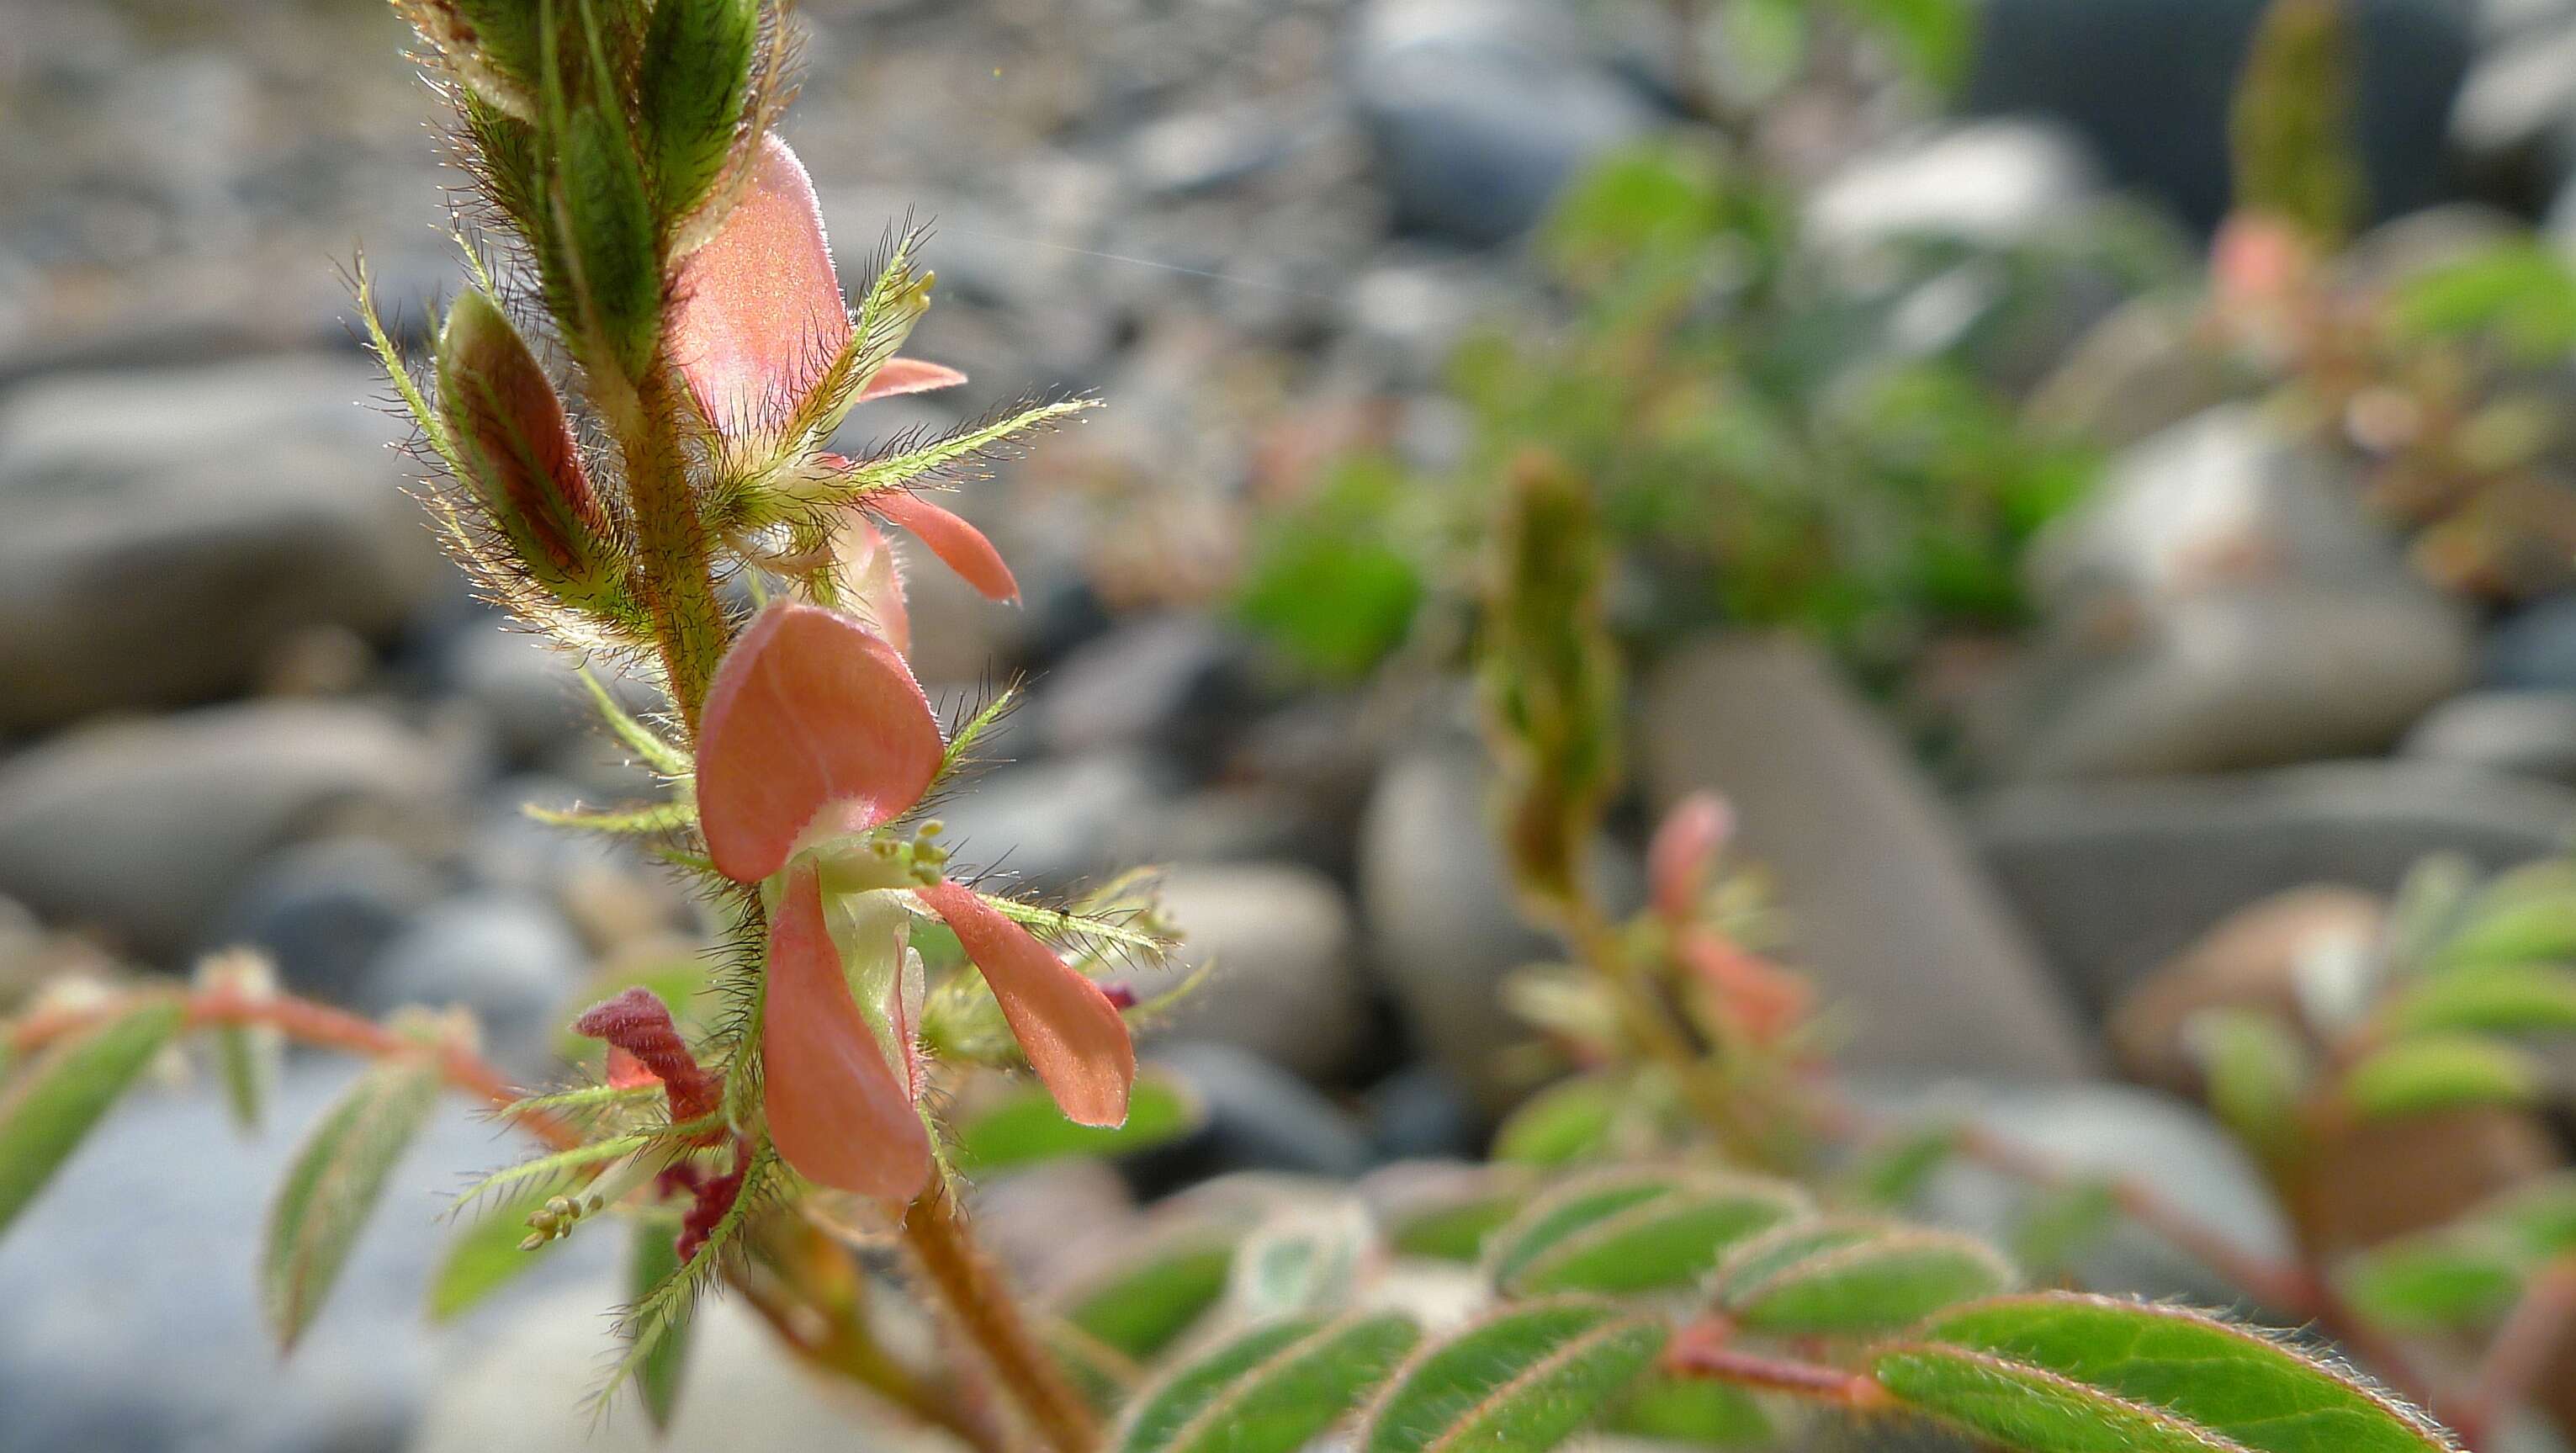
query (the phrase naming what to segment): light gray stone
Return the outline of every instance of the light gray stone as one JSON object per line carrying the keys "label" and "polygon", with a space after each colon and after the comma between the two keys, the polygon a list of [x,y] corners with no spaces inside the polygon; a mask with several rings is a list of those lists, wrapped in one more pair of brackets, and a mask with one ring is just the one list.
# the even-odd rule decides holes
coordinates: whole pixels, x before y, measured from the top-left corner
{"label": "light gray stone", "polygon": [[1366,1026],[1365,986],[1353,961],[1355,946],[1350,910],[1338,886],[1311,868],[1279,863],[1181,864],[1160,874],[1163,910],[1184,937],[1181,961],[1192,968],[1213,963],[1214,974],[1173,1016],[1171,1034],[1233,1043],[1316,1082],[1329,1082],[1349,1064]]}
{"label": "light gray stone", "polygon": [[531,1080],[543,1078],[555,1063],[552,1048],[559,1013],[584,981],[591,961],[581,941],[559,913],[541,901],[520,894],[484,892],[453,899],[426,910],[389,943],[368,970],[359,1006],[380,1015],[401,1006],[462,1007],[474,1016],[490,1058]]}
{"label": "light gray stone", "polygon": [[1856,249],[1907,238],[1937,238],[1997,247],[2023,242],[2063,222],[2099,189],[2095,169],[2080,140],[2063,128],[2034,120],[1992,120],[1952,127],[1918,137],[1885,152],[1858,157],[1821,184],[1810,201],[1805,220],[1809,239],[1829,249]]}
{"label": "light gray stone", "polygon": [[2401,744],[2403,755],[2576,784],[2576,691],[2490,691],[2468,693],[2444,702],[2420,719]]}
{"label": "light gray stone", "polygon": [[1732,802],[1738,823],[1736,861],[1760,869],[1775,888],[1788,928],[1787,960],[1811,975],[1852,1032],[1847,1061],[1867,1069],[1956,1071],[2051,1081],[2079,1076],[2093,1061],[2072,1008],[2000,898],[1944,804],[1817,650],[1788,637],[1742,636],[1705,639],[1672,655],[1647,682],[1639,752],[1643,781],[1658,812],[1692,791],[1714,790]]}

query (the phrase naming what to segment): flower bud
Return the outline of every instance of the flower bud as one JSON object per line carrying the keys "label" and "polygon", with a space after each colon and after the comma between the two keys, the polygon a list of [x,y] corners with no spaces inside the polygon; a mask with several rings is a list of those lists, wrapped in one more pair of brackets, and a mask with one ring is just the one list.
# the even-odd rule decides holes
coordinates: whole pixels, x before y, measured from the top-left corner
{"label": "flower bud", "polygon": [[456,298],[443,328],[437,355],[440,417],[469,476],[464,482],[528,574],[569,604],[592,609],[610,608],[622,590],[622,560],[608,516],[592,486],[554,386],[521,336],[491,297],[469,290]]}
{"label": "flower bud", "polygon": [[644,376],[659,343],[661,281],[657,231],[642,166],[612,99],[584,105],[566,120],[556,181],[583,324],[605,357],[584,359],[595,369],[605,364],[622,372],[630,382]]}
{"label": "flower bud", "polygon": [[646,36],[639,83],[642,124],[661,217],[667,224],[689,215],[703,199],[733,151],[747,93],[759,21],[757,0],[658,0]]}

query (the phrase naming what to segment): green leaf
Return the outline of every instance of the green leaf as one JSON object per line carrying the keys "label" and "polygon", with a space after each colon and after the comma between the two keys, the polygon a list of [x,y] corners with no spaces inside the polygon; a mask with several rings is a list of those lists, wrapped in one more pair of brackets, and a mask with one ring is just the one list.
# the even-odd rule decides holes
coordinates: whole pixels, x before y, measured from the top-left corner
{"label": "green leaf", "polygon": [[1140,1361],[1149,1360],[1190,1328],[1226,1292],[1236,1237],[1179,1236],[1087,1283],[1062,1302],[1061,1314],[1070,1325],[1122,1355]]}
{"label": "green leaf", "polygon": [[118,1099],[144,1071],[180,1026],[184,1011],[177,1002],[165,1001],[136,1007],[107,1020],[54,1047],[28,1066],[0,1100],[0,1230],[5,1230]]}
{"label": "green leaf", "polygon": [[552,1239],[530,1250],[520,1249],[530,1232],[528,1217],[543,1206],[549,1195],[541,1189],[522,1194],[484,1212],[452,1238],[428,1285],[428,1313],[433,1321],[446,1321],[461,1315],[550,1256],[561,1241]]}
{"label": "green leaf", "polygon": [[531,803],[522,805],[522,813],[540,823],[570,830],[596,832],[607,835],[651,835],[674,832],[696,824],[695,805],[685,801],[671,801],[615,810],[553,809]]}
{"label": "green leaf", "polygon": [[2465,968],[2414,979],[2385,1009],[2389,1024],[2399,1035],[2436,1031],[2535,1032],[2576,1030],[2576,967],[2547,964],[2498,964]]}
{"label": "green leaf", "polygon": [[1490,1239],[1489,1261],[1496,1286],[1511,1297],[1567,1291],[1626,1293],[1691,1284],[1711,1270],[1732,1244],[1810,1211],[1806,1195],[1788,1183],[1746,1176],[1636,1170],[1577,1182],[1539,1199]]}
{"label": "green leaf", "polygon": [[1905,63],[1932,88],[1946,93],[1964,80],[1977,22],[1977,7],[1965,0],[1844,0],[1847,5],[1890,44]]}
{"label": "green leaf", "polygon": [[1626,1075],[1584,1075],[1559,1081],[1530,1097],[1508,1115],[1496,1132],[1491,1152],[1493,1160],[1535,1165],[1559,1165],[1599,1156],[1606,1148],[1629,1089]]}
{"label": "green leaf", "polygon": [[2429,967],[2437,971],[2503,964],[2576,961],[2576,863],[2554,860],[2531,864],[2503,874],[2479,891],[2461,912],[2457,928],[2431,957]]}
{"label": "green leaf", "polygon": [[1237,615],[1305,669],[1329,678],[1351,680],[1363,675],[1404,644],[1425,591],[1418,566],[1399,546],[1398,513],[1417,488],[1394,463],[1371,457],[1343,461],[1311,498],[1263,521],[1234,604]]}
{"label": "green leaf", "polygon": [[2364,1118],[2379,1118],[2482,1105],[2522,1105],[2534,1102],[2542,1089],[2542,1071],[2527,1053],[2509,1044],[2468,1035],[2440,1034],[2398,1040],[2365,1057],[2346,1072],[2341,1087],[2345,1100]]}
{"label": "green leaf", "polygon": [[1643,1379],[1627,1399],[1604,1421],[1606,1431],[1624,1436],[1716,1447],[1755,1447],[1773,1444],[1776,1433],[1757,1401],[1742,1388],[1704,1378],[1654,1374]]}
{"label": "green leaf", "polygon": [[2039,1453],[2200,1453],[2239,1448],[2255,1453],[2438,1453],[2447,1443],[2397,1404],[2307,1356],[2242,1329],[2178,1308],[2068,1293],[1998,1298],[1949,1312],[1870,1356],[1872,1376],[1909,1409],[2013,1449]]}
{"label": "green leaf", "polygon": [[2111,1182],[2099,1179],[2086,1179],[2047,1191],[2036,1197],[2019,1218],[2011,1242],[2017,1262],[2033,1277],[2050,1278],[2070,1270],[2084,1249],[2116,1229],[2122,1210]]}
{"label": "green leaf", "polygon": [[2391,317],[2398,330],[2421,337],[2475,333],[2493,329],[2517,353],[2535,362],[2576,346],[2576,275],[2552,249],[2529,240],[2517,239],[2496,244],[2407,280],[2392,299]]}
{"label": "green leaf", "polygon": [[1110,1157],[1163,1144],[1195,1132],[1205,1121],[1205,1106],[1196,1091],[1177,1075],[1150,1067],[1140,1073],[1133,1086],[1126,1123],[1114,1128],[1085,1127],[1067,1120],[1042,1087],[1018,1091],[971,1116],[956,1127],[956,1167],[972,1175],[1072,1156]]}
{"label": "green leaf", "polygon": [[[631,1373],[648,1417],[657,1431],[667,1430],[674,1414],[688,1354],[693,1305],[675,1315],[636,1360]],[[636,1220],[627,1265],[627,1285],[631,1301],[639,1304],[679,1275],[683,1267],[677,1254],[677,1225],[671,1218],[655,1216]]]}
{"label": "green leaf", "polygon": [[1886,1331],[1910,1324],[1939,1309],[2005,1289],[2015,1280],[2012,1269],[1996,1251],[1971,1237],[1947,1231],[1862,1220],[1823,1220],[1782,1227],[1739,1247],[1718,1271],[1716,1302],[1740,1327],[1778,1336],[1841,1335]]}
{"label": "green leaf", "polygon": [[[282,1065],[285,1037],[274,1025],[254,1022],[217,1022],[208,1028],[217,1073],[236,1124],[248,1133],[259,1130]],[[273,1001],[279,992],[275,963],[259,951],[243,949],[215,953],[202,960],[191,976],[196,991],[253,1003]]]}
{"label": "green leaf", "polygon": [[1037,1318],[1037,1335],[1078,1392],[1096,1413],[1109,1414],[1127,1404],[1141,1374],[1135,1362],[1067,1323],[1052,1317]]}
{"label": "green leaf", "polygon": [[662,0],[654,6],[646,35],[638,83],[639,110],[661,213],[666,220],[677,220],[693,211],[732,153],[745,99],[759,25],[758,0]]}
{"label": "green leaf", "polygon": [[1858,1204],[1886,1209],[1903,1208],[1919,1196],[1935,1174],[1957,1156],[1962,1135],[1956,1124],[1939,1124],[1902,1131],[1866,1149],[1841,1177],[1849,1199]]}
{"label": "green leaf", "polygon": [[1343,1417],[1391,1373],[1419,1338],[1419,1328],[1403,1314],[1379,1314],[1329,1322],[1308,1316],[1259,1327],[1180,1367],[1162,1382],[1139,1396],[1111,1442],[1120,1453],[1294,1453]]}
{"label": "green leaf", "polygon": [[1480,1176],[1471,1186],[1411,1203],[1385,1213],[1390,1245],[1397,1254],[1471,1263],[1480,1260],[1490,1233],[1515,1218],[1529,1202],[1530,1193],[1516,1175]]}
{"label": "green leaf", "polygon": [[440,1084],[437,1068],[423,1056],[380,1064],[363,1075],[317,1125],[300,1150],[270,1209],[260,1273],[263,1306],[272,1331],[282,1346],[291,1350],[325,1302],[392,1170],[434,1109]]}
{"label": "green leaf", "polygon": [[1349,1303],[1364,1265],[1379,1253],[1379,1240],[1373,1219],[1359,1202],[1348,1201],[1321,1207],[1298,1207],[1274,1215],[1259,1225],[1237,1246],[1230,1271],[1230,1293],[1235,1308],[1247,1320],[1263,1320],[1273,1316],[1316,1311]]}
{"label": "green leaf", "polygon": [[694,761],[686,751],[666,741],[627,711],[594,672],[585,666],[578,673],[597,710],[614,735],[649,766],[665,778],[682,779],[694,775]]}
{"label": "green leaf", "polygon": [[1373,1409],[1358,1444],[1363,1453],[1546,1453],[1627,1395],[1663,1349],[1669,1331],[1661,1319],[1588,1298],[1523,1304],[1468,1328],[1417,1355]]}
{"label": "green leaf", "polygon": [[2422,1331],[2467,1328],[2490,1324],[2513,1307],[2532,1268],[2530,1257],[2509,1239],[2483,1227],[2478,1234],[2407,1237],[2375,1247],[2357,1256],[2338,1276],[2348,1302],[2374,1322],[2399,1330]]}
{"label": "green leaf", "polygon": [[2312,1074],[2306,1045],[2275,1015],[2251,1008],[2216,1008],[2197,1013],[2186,1023],[2186,1042],[2202,1068],[2208,1101],[2215,1116],[2256,1153],[2269,1157],[2284,1153],[2301,1138],[2300,1107]]}

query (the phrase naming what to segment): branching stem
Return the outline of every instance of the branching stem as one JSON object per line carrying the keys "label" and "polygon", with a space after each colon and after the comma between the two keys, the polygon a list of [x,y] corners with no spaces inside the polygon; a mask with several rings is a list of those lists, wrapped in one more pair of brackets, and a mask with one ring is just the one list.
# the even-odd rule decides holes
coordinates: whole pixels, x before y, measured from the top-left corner
{"label": "branching stem", "polygon": [[1034,1339],[1015,1301],[991,1263],[975,1245],[949,1187],[939,1179],[912,1202],[904,1223],[905,1239],[931,1285],[962,1331],[973,1341],[1047,1446],[1057,1453],[1090,1453],[1099,1442],[1099,1429],[1090,1409],[1066,1380],[1052,1356]]}

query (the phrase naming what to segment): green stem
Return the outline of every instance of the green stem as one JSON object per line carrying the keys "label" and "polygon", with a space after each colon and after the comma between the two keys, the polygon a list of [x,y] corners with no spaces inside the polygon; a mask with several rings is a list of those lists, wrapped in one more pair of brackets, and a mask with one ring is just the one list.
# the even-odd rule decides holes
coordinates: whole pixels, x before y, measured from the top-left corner
{"label": "green stem", "polygon": [[642,557],[638,572],[638,592],[646,604],[666,674],[670,699],[694,739],[705,693],[728,644],[732,629],[717,597],[714,578],[714,551],[691,487],[681,425],[685,407],[666,370],[656,368],[640,383],[629,410],[621,409],[620,441]]}

